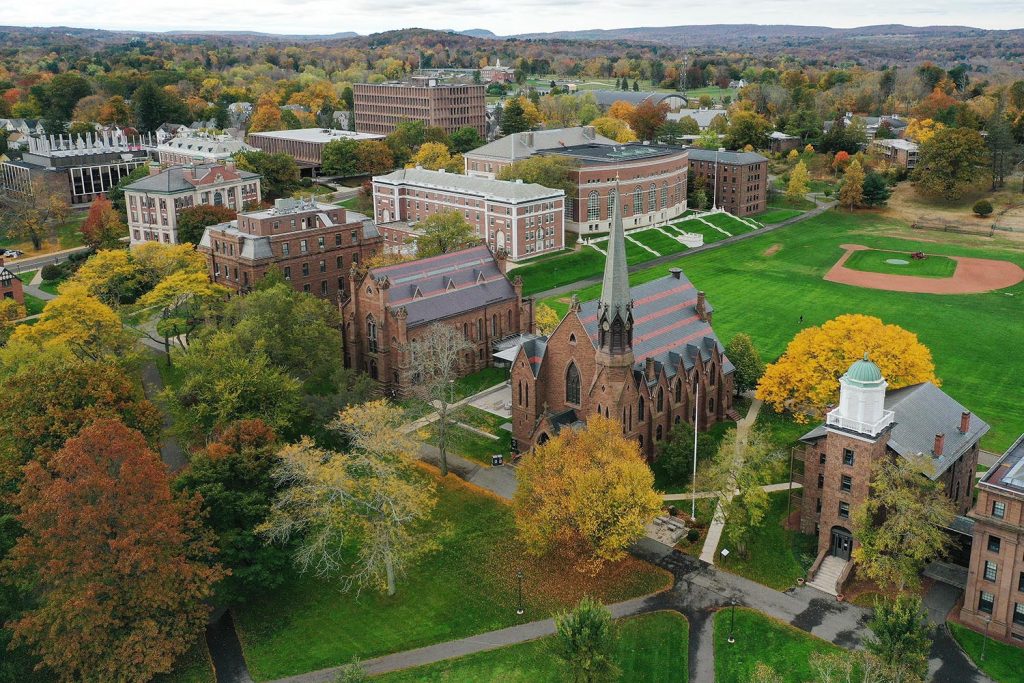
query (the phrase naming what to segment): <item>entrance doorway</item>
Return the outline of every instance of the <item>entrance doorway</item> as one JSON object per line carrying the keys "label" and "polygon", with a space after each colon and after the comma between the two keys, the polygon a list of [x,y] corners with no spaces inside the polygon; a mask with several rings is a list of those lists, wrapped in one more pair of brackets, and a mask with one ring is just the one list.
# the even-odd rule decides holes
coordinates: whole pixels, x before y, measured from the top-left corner
{"label": "entrance doorway", "polygon": [[840,527],[833,527],[831,535],[831,539],[830,554],[844,560],[850,560],[852,547],[852,535],[847,529]]}

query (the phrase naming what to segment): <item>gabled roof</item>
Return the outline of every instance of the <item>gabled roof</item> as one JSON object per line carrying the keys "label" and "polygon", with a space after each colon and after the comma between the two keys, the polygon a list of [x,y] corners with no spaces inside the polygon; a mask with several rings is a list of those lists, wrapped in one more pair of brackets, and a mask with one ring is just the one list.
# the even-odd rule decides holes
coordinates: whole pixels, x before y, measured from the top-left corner
{"label": "gabled roof", "polygon": [[596,133],[592,127],[575,127],[523,132],[507,135],[464,154],[468,158],[483,157],[512,161],[526,158],[539,151],[557,149],[584,144],[615,145],[615,141]]}
{"label": "gabled roof", "polygon": [[717,161],[721,163],[732,164],[750,164],[763,162],[767,161],[766,157],[753,152],[720,151],[691,147],[689,150],[689,159],[699,161]]}
{"label": "gabled roof", "polygon": [[[243,179],[249,179],[260,178],[258,174],[240,170],[228,171],[220,164],[203,164],[197,165],[190,169],[184,166],[173,166],[153,175],[146,176],[125,187],[126,190],[143,192],[174,193],[192,191],[200,184],[209,184],[204,182],[205,177],[216,171],[224,173],[226,179],[231,176],[230,180],[235,181],[234,174]],[[193,180],[194,173],[199,180]]]}
{"label": "gabled roof", "polygon": [[487,247],[482,245],[450,253],[374,269],[367,276],[377,281],[387,278],[390,285],[389,305],[391,309],[406,308],[408,326],[423,325],[498,302],[515,299],[516,293],[514,287],[501,271],[497,262]]}
{"label": "gabled roof", "polygon": [[475,176],[418,168],[399,169],[388,174],[374,177],[373,182],[394,185],[406,185],[414,187],[467,193],[480,196],[497,201],[529,201],[559,197],[565,194],[563,190],[548,188],[538,184],[499,180]]}

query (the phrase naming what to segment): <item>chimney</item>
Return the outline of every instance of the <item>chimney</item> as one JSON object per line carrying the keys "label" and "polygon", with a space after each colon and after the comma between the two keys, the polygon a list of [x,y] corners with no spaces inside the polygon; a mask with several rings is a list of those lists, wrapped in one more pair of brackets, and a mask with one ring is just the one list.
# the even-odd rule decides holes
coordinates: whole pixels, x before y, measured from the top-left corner
{"label": "chimney", "polygon": [[674,267],[669,269],[670,273],[674,279],[681,279],[681,269],[677,268],[678,267]]}
{"label": "chimney", "polygon": [[150,176],[159,174],[161,172],[161,168],[159,163],[155,161],[152,161],[148,163],[149,169],[149,174]]}
{"label": "chimney", "polygon": [[596,131],[595,126],[589,125],[582,127],[583,138],[589,140],[594,140],[596,136]]}
{"label": "chimney", "polygon": [[645,361],[645,373],[648,380],[653,380],[655,377],[655,372],[654,357],[648,357]]}
{"label": "chimney", "polygon": [[970,430],[971,413],[968,411],[963,411],[961,417],[959,431],[961,434],[965,434]]}
{"label": "chimney", "polygon": [[937,457],[942,456],[944,447],[944,440],[945,436],[943,432],[935,435],[933,450],[933,455]]}
{"label": "chimney", "polygon": [[706,321],[707,317],[705,298],[705,291],[697,291],[697,299],[695,307],[698,318],[702,321]]}

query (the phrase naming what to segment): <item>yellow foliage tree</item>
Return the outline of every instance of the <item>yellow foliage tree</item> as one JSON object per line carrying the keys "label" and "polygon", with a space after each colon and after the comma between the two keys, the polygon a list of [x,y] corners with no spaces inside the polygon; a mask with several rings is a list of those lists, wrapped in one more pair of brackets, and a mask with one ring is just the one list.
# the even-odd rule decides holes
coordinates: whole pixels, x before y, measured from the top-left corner
{"label": "yellow foliage tree", "polygon": [[407,167],[412,168],[419,166],[431,170],[445,170],[452,173],[461,173],[464,168],[463,158],[461,154],[452,155],[446,145],[440,142],[424,142],[412,157]]}
{"label": "yellow foliage tree", "polygon": [[635,110],[635,106],[624,100],[617,100],[612,103],[607,112],[607,116],[625,121],[629,121]]}
{"label": "yellow foliage tree", "polygon": [[893,324],[887,324],[875,317],[857,314],[840,315],[821,326],[804,329],[796,335],[778,361],[768,365],[757,387],[756,396],[778,411],[791,410],[800,422],[823,413],[826,406],[838,402],[839,379],[855,361],[867,355],[879,367],[891,390],[927,381],[939,384],[930,350],[919,341],[917,335]]}
{"label": "yellow foliage tree", "polygon": [[12,298],[0,299],[0,345],[4,344],[10,335],[15,325],[15,321],[25,317],[26,313],[25,307]]}
{"label": "yellow foliage tree", "polygon": [[809,144],[807,144],[804,149],[804,153],[811,154],[815,152],[813,145]]}
{"label": "yellow foliage tree", "polygon": [[591,123],[594,127],[597,133],[611,139],[621,143],[631,142],[639,140],[627,121],[609,116],[605,116],[594,119]]}
{"label": "yellow foliage tree", "polygon": [[798,200],[803,199],[808,191],[810,176],[805,163],[801,160],[796,165],[790,173],[790,179],[788,184],[786,193],[787,197],[793,200]]}
{"label": "yellow foliage tree", "polygon": [[911,118],[906,128],[905,133],[906,138],[922,144],[930,140],[937,131],[945,127],[943,123],[927,118],[923,119]]}
{"label": "yellow foliage tree", "polygon": [[796,149],[792,149],[786,157],[790,160],[795,160],[799,158],[799,153]]}
{"label": "yellow foliage tree", "polygon": [[560,319],[556,311],[546,304],[540,304],[537,308],[535,314],[535,324],[539,333],[543,335],[549,335],[559,323]]}
{"label": "yellow foliage tree", "polygon": [[645,527],[661,509],[660,498],[653,489],[653,474],[642,457],[636,442],[624,438],[620,422],[598,416],[591,416],[586,428],[578,431],[567,429],[526,456],[517,471],[518,486],[513,503],[518,533],[531,553],[542,554],[555,549],[573,554],[581,571],[595,571],[606,561],[614,561],[623,558],[627,547],[643,535]]}
{"label": "yellow foliage tree", "polygon": [[530,129],[540,125],[543,121],[543,117],[537,106],[527,96],[520,96],[518,100],[523,109],[523,116]]}
{"label": "yellow foliage tree", "polygon": [[839,194],[839,198],[840,204],[847,207],[851,210],[863,202],[863,184],[865,176],[861,163],[855,158],[849,165],[845,171],[842,185]]}
{"label": "yellow foliage tree", "polygon": [[275,100],[270,95],[264,95],[260,99],[249,123],[248,133],[253,133],[277,130],[281,130],[285,127],[282,121],[280,108]]}

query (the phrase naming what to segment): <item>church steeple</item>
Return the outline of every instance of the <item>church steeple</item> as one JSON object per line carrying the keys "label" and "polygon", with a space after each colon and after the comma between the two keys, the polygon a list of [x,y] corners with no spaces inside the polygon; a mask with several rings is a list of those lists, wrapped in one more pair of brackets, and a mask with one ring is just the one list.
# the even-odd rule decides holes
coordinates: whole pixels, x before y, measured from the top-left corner
{"label": "church steeple", "polygon": [[632,302],[628,276],[627,259],[622,219],[619,187],[616,182],[612,205],[613,220],[608,245],[602,288],[597,311],[599,327],[599,352],[606,356],[606,362],[617,361],[613,364],[632,365],[633,361],[632,347],[633,327]]}

